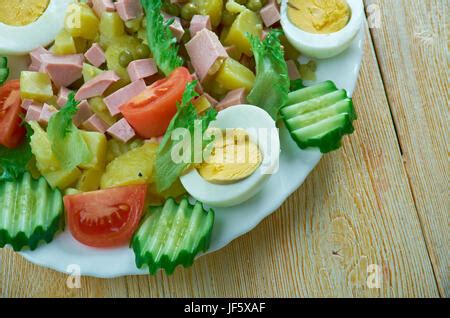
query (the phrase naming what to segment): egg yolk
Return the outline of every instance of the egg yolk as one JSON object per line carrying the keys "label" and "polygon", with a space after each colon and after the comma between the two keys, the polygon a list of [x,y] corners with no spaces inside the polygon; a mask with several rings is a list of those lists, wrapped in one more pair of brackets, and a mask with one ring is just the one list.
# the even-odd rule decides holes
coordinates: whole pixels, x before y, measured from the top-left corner
{"label": "egg yolk", "polygon": [[25,1],[21,0],[4,0],[0,2],[0,22],[8,25],[15,26],[22,26],[27,25],[35,21],[44,13],[48,6],[50,0],[29,0]]}
{"label": "egg yolk", "polygon": [[299,28],[306,32],[318,34],[327,34],[336,32],[344,28],[348,23],[351,16],[351,12],[350,8],[345,0],[289,0],[288,5],[288,16],[291,22]]}
{"label": "egg yolk", "polygon": [[251,141],[247,133],[242,130],[235,129],[226,132],[221,140],[216,140],[214,147],[209,158],[197,168],[200,175],[206,180],[212,183],[221,184],[227,184],[236,182],[246,178],[253,174],[260,165],[262,161],[262,154],[258,146]]}

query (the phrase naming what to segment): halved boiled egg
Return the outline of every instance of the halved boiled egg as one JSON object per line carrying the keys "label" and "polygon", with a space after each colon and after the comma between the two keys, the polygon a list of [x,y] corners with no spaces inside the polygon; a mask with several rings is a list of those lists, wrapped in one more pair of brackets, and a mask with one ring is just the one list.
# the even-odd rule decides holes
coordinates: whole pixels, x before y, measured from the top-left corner
{"label": "halved boiled egg", "polygon": [[303,54],[310,57],[322,59],[333,57],[341,53],[349,47],[361,28],[364,17],[364,6],[362,0],[282,0],[281,9],[281,23],[285,34],[290,43]]}
{"label": "halved boiled egg", "polygon": [[65,14],[68,7],[75,0],[29,0],[25,1],[21,0],[2,0],[0,3],[0,55],[21,55],[26,54],[39,47],[48,45],[53,41],[64,25]]}
{"label": "halved boiled egg", "polygon": [[209,157],[203,162],[182,176],[180,180],[189,194],[196,199],[212,207],[227,207],[237,205],[249,199],[259,192],[272,174],[276,173],[279,164],[280,144],[278,131],[275,122],[267,112],[258,107],[250,105],[238,105],[226,109],[219,112],[216,121],[211,124],[210,132],[215,136],[214,147]]}

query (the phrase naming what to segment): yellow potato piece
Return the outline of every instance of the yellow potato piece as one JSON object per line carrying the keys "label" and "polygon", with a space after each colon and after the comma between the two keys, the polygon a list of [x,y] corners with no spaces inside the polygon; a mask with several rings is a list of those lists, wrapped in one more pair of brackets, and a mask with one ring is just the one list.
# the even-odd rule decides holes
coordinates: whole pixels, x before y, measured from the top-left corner
{"label": "yellow potato piece", "polygon": [[64,29],[56,36],[55,42],[53,48],[54,53],[58,55],[63,55],[76,54],[77,52],[77,48],[73,37]]}
{"label": "yellow potato piece", "polygon": [[65,19],[64,26],[67,31],[71,36],[76,37],[80,37],[89,40],[95,40],[99,33],[99,26],[100,22],[93,10],[85,3],[74,3],[69,6]]}
{"label": "yellow potato piece", "polygon": [[95,169],[89,169],[83,171],[81,176],[77,183],[76,188],[80,191],[84,192],[95,191],[99,189],[100,185],[100,180],[103,173],[103,170]]}
{"label": "yellow potato piece", "polygon": [[81,134],[89,149],[92,154],[92,160],[88,163],[80,165],[80,168],[85,169],[96,169],[103,170],[105,166],[106,162],[107,144],[107,140],[105,135],[100,133],[94,132],[80,131]]}
{"label": "yellow potato piece", "polygon": [[228,90],[232,90],[242,88],[246,88],[246,91],[250,91],[253,87],[255,80],[255,75],[251,70],[240,63],[231,58],[227,58],[223,63],[216,75],[215,80],[220,86]]}
{"label": "yellow potato piece", "polygon": [[75,167],[75,168],[68,170],[60,170],[43,174],[44,178],[45,178],[52,188],[58,188],[62,190],[66,189],[67,188],[76,183],[76,181],[80,178],[81,174],[81,170]]}
{"label": "yellow potato piece", "polygon": [[48,74],[44,73],[27,71],[22,71],[20,77],[20,91],[22,99],[30,99],[41,102],[44,102],[49,99],[53,96],[53,90],[51,80]]}
{"label": "yellow potato piece", "polygon": [[228,31],[224,41],[224,44],[228,46],[235,45],[238,50],[248,56],[252,56],[252,52],[251,45],[246,33],[254,35],[260,38],[262,33],[263,25],[262,27],[262,22],[258,14],[250,10],[245,10],[237,16],[235,20]]}
{"label": "yellow potato piece", "polygon": [[156,143],[147,143],[140,147],[133,149],[122,155],[116,158],[110,163],[107,165],[105,173],[101,179],[101,187],[102,189],[120,186],[151,183],[153,182],[153,168],[156,157],[156,155],[159,145]]}

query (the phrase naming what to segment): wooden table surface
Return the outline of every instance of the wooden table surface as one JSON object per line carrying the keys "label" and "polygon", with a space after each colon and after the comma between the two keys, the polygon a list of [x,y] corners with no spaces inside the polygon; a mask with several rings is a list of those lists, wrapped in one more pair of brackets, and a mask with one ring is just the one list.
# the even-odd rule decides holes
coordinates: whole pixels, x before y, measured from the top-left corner
{"label": "wooden table surface", "polygon": [[[354,135],[346,139],[342,149],[325,157],[300,189],[291,196],[280,209],[265,220],[254,230],[217,252],[199,259],[190,270],[179,270],[171,277],[159,273],[156,277],[126,277],[106,280],[82,277],[80,289],[69,289],[66,285],[67,276],[32,264],[9,250],[0,250],[0,294],[4,297],[448,297],[448,146],[446,142],[448,107],[448,33],[447,28],[448,0],[365,0],[369,28],[366,28],[365,54],[354,98],[359,117]],[[381,270],[377,286],[377,267]]]}

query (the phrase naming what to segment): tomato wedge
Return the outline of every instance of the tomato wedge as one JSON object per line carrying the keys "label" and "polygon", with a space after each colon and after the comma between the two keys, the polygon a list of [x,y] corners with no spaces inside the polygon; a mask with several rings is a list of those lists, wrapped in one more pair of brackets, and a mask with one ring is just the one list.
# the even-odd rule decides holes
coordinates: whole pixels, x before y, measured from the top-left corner
{"label": "tomato wedge", "polygon": [[138,226],[143,213],[144,205],[147,189],[147,185],[133,185],[71,195],[64,196],[64,203],[67,214],[67,221],[69,229],[76,240],[86,245],[93,247],[112,247],[129,244],[131,238]]}
{"label": "tomato wedge", "polygon": [[9,148],[15,148],[22,142],[26,133],[25,127],[21,125],[22,121],[21,117],[24,113],[24,111],[21,107],[20,88],[19,80],[12,80],[14,81],[9,81],[0,87],[0,144]]}
{"label": "tomato wedge", "polygon": [[163,135],[166,131],[171,120],[177,112],[176,104],[181,101],[186,86],[192,79],[188,69],[184,67],[180,67],[173,71],[169,77],[155,82],[140,94],[121,107],[121,111],[125,118],[140,136],[144,138],[158,137]]}

